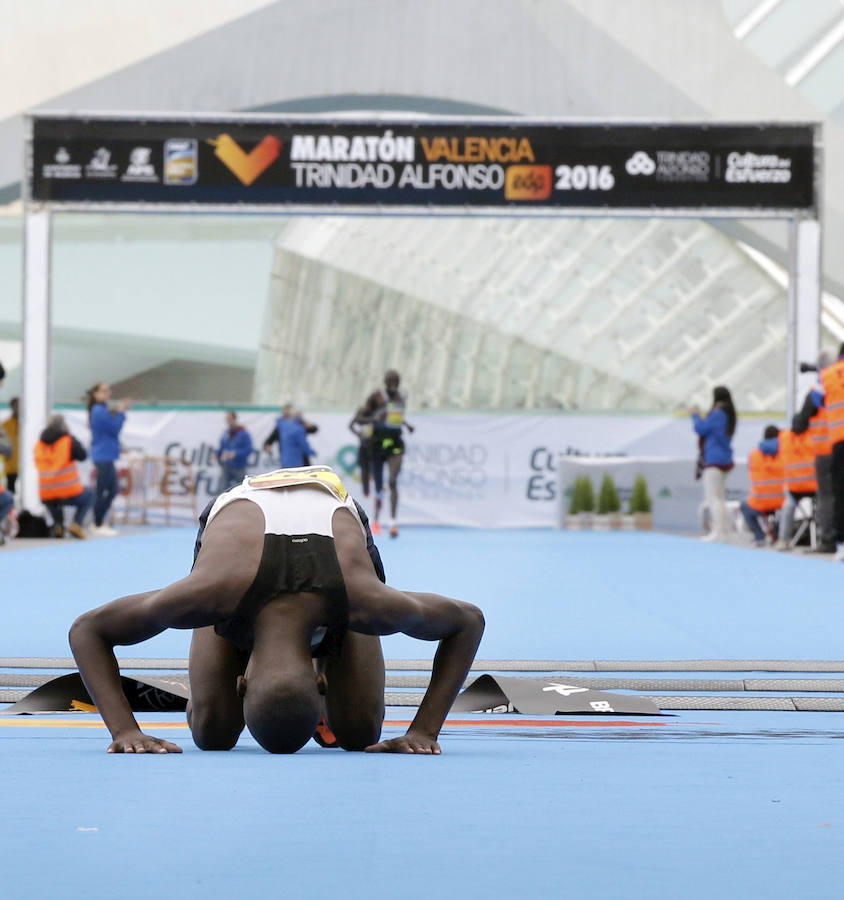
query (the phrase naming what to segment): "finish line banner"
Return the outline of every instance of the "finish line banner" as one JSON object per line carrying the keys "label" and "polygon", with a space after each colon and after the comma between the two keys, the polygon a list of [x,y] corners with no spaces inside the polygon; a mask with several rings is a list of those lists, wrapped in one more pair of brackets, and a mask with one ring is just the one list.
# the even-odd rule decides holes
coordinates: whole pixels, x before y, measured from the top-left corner
{"label": "finish line banner", "polygon": [[185,206],[325,211],[374,207],[389,209],[530,211],[601,210],[681,211],[770,213],[816,210],[816,124],[592,124],[510,118],[380,119],[294,118],[273,116],[189,117],[67,115],[43,113],[29,116],[28,199],[60,206]]}

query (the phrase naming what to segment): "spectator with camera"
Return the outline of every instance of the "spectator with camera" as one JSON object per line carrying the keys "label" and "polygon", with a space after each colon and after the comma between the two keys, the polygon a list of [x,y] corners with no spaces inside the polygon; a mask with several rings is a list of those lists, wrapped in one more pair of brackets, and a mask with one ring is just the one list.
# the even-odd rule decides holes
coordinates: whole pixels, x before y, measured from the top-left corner
{"label": "spectator with camera", "polygon": [[100,382],[88,390],[88,404],[89,420],[92,436],[91,455],[96,471],[96,485],[94,503],[94,522],[91,528],[92,535],[99,537],[114,537],[119,533],[107,524],[106,518],[118,491],[118,481],[116,462],[120,454],[119,436],[125,422],[126,411],[131,405],[131,399],[120,400],[112,409],[110,405],[111,391],[109,384]]}
{"label": "spectator with camera", "polygon": [[732,439],[737,423],[737,416],[730,392],[725,386],[716,386],[713,390],[713,400],[711,408],[705,417],[701,417],[699,407],[693,406],[690,411],[694,429],[700,439],[701,453],[699,464],[704,484],[704,502],[710,513],[712,521],[712,529],[701,539],[711,541],[722,541],[727,539],[729,531],[729,518],[726,502],[726,481],[729,471],[733,468]]}

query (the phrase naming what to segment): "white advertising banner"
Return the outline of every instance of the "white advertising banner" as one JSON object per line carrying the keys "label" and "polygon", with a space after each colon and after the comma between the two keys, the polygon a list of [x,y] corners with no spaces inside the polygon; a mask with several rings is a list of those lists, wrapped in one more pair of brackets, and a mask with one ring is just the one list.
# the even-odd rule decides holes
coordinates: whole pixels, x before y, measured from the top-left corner
{"label": "white advertising banner", "polygon": [[[660,416],[431,414],[408,414],[415,431],[405,435],[406,451],[399,482],[399,523],[480,527],[556,527],[559,522],[559,455],[672,456],[678,462],[671,489],[701,496],[700,483],[693,481],[697,442],[688,419]],[[123,450],[183,459],[190,462],[200,510],[217,492],[220,469],[213,455],[224,429],[223,410],[130,409],[121,436]],[[306,417],[319,427],[309,439],[316,453],[311,462],[333,466],[357,496],[361,495],[357,465],[357,440],[348,427],[351,414],[313,413]],[[269,453],[261,449],[279,414],[274,411],[243,411],[238,418],[251,435],[256,448],[247,471],[265,472],[279,465],[278,445]],[[740,426],[734,446],[737,457],[744,457],[760,438],[765,421]],[[73,434],[87,445],[90,438],[85,410],[69,409],[64,411]],[[188,484],[170,485],[170,491],[188,493]],[[737,484],[738,465],[727,484]]]}

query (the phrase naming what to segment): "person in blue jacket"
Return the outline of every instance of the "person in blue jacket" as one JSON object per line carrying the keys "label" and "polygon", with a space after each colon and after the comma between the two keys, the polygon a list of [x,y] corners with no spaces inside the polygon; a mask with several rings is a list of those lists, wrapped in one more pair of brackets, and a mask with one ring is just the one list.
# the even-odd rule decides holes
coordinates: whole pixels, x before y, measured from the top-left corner
{"label": "person in blue jacket", "polygon": [[280,464],[282,468],[302,467],[310,464],[310,459],[315,453],[308,442],[307,437],[308,430],[315,431],[315,426],[307,426],[294,409],[292,404],[286,403],[282,409],[282,416],[277,419],[275,428],[264,442],[264,450],[270,452],[272,445],[277,441],[280,446]]}
{"label": "person in blue jacket", "polygon": [[96,482],[94,504],[94,523],[91,529],[92,535],[100,537],[112,537],[119,534],[106,523],[108,512],[118,492],[118,478],[115,464],[120,454],[119,436],[126,418],[125,414],[132,402],[129,398],[120,400],[113,408],[109,406],[111,395],[110,384],[99,382],[88,391],[88,410],[92,439],[90,455],[96,470]]}
{"label": "person in blue jacket", "polygon": [[733,468],[732,439],[736,426],[737,416],[729,390],[724,385],[713,388],[713,404],[706,416],[702,418],[696,405],[690,410],[694,429],[699,437],[700,454],[699,467],[702,471],[704,490],[704,504],[709,508],[712,524],[711,530],[702,540],[726,540],[729,532],[729,518],[726,503],[726,480],[728,472]]}
{"label": "person in blue jacket", "polygon": [[221,437],[216,454],[222,470],[218,489],[218,493],[222,493],[241,482],[245,476],[248,459],[253,450],[252,440],[248,431],[237,422],[236,411],[228,410],[225,415],[227,426]]}
{"label": "person in blue jacket", "polygon": [[[0,483],[0,547],[5,543],[7,534],[11,534],[15,523],[14,514],[14,494]],[[4,431],[0,428],[0,457],[11,457],[13,450],[13,445]]]}

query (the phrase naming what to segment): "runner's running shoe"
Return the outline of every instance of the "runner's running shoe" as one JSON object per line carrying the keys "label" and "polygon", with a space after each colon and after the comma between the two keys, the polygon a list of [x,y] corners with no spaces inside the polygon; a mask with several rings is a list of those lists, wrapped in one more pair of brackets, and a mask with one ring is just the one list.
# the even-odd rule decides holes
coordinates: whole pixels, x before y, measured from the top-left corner
{"label": "runner's running shoe", "polygon": [[323,715],[321,716],[319,723],[313,737],[316,742],[322,747],[327,748],[335,748],[339,746],[338,740],[327,724]]}

